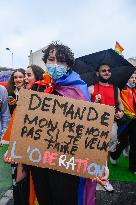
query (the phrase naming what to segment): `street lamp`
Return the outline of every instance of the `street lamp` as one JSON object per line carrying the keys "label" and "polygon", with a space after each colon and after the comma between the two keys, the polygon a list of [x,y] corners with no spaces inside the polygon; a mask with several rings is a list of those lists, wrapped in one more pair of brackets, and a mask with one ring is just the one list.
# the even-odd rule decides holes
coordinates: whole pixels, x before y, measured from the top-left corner
{"label": "street lamp", "polygon": [[12,61],[12,69],[13,67],[13,52],[9,49],[11,48],[6,48],[6,50],[7,50],[11,53]]}

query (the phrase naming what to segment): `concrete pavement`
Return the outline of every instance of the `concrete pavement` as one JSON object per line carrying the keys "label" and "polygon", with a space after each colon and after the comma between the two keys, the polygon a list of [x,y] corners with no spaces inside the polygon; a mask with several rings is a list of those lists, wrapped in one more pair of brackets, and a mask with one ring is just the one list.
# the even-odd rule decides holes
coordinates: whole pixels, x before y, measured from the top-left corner
{"label": "concrete pavement", "polygon": [[[118,182],[112,182],[112,184],[115,190],[114,192],[110,193],[104,190],[100,187],[98,189],[96,195],[96,205],[136,205],[136,183]],[[11,188],[10,190],[7,191],[0,200],[0,205],[13,205],[12,192]]]}
{"label": "concrete pavement", "polygon": [[136,183],[120,182],[112,182],[112,184],[114,188],[115,189],[113,193],[112,193],[105,191],[98,190],[96,195],[97,201],[96,205],[136,205]]}
{"label": "concrete pavement", "polygon": [[9,190],[5,192],[5,193],[0,199],[0,205],[13,205],[13,194],[12,189],[9,189]]}

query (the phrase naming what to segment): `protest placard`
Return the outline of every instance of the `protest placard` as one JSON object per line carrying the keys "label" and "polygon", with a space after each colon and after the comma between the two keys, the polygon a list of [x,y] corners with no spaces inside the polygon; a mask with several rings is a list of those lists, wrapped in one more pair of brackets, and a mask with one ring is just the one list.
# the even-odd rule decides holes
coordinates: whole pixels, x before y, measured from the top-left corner
{"label": "protest placard", "polygon": [[107,147],[111,136],[111,132],[114,116],[114,108],[110,106],[87,102],[80,100],[71,99],[59,96],[21,89],[20,96],[17,107],[11,134],[11,139],[9,149],[9,155],[16,160],[15,161],[34,166],[45,167],[67,173],[88,178],[92,178],[98,176],[102,176],[107,158]]}

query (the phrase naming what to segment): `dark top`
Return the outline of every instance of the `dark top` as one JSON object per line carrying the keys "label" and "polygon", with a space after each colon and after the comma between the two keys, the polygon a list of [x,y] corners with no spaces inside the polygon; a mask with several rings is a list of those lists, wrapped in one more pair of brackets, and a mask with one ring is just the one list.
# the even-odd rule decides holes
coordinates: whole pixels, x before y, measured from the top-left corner
{"label": "dark top", "polygon": [[[10,114],[12,115],[15,108],[16,108],[16,104],[12,105],[9,105]],[[12,96],[15,100],[16,98],[16,97],[15,93],[11,93],[9,94],[8,92],[8,96]]]}

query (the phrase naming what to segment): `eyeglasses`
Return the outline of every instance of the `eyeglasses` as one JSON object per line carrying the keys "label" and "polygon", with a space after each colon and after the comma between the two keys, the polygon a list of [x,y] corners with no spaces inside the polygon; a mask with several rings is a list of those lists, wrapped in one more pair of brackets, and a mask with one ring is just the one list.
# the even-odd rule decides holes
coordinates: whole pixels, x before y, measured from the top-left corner
{"label": "eyeglasses", "polygon": [[106,73],[107,72],[111,73],[111,69],[105,69],[101,70],[102,73]]}

